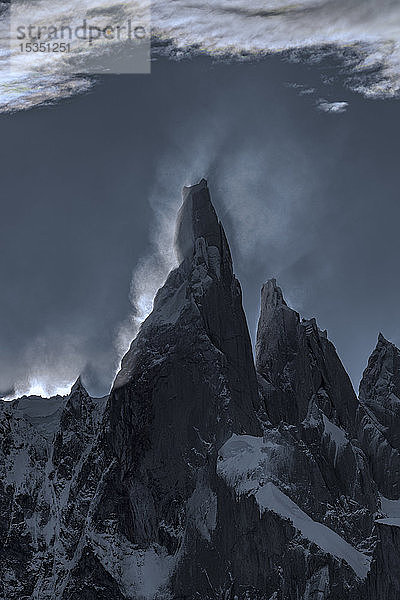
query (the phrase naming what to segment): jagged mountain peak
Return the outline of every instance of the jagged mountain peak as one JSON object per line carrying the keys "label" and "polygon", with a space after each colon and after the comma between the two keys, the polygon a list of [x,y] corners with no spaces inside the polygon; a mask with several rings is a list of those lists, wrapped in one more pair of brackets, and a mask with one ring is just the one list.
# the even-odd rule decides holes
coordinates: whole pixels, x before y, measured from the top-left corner
{"label": "jagged mountain peak", "polygon": [[398,499],[400,492],[400,483],[399,479],[400,467],[400,350],[380,333],[375,347],[369,359],[359,387],[359,397],[361,404],[359,415],[359,437],[362,446],[370,460],[373,475],[381,493],[387,498]]}
{"label": "jagged mountain peak", "polygon": [[83,384],[81,375],[80,374],[71,388],[70,394],[72,394],[78,392],[83,392],[87,394],[87,391]]}
{"label": "jagged mountain peak", "polygon": [[90,396],[84,385],[82,381],[81,374],[79,376],[71,388],[70,393],[67,398],[67,405],[72,402],[78,398],[82,401],[90,398]]}
{"label": "jagged mountain peak", "polygon": [[[157,293],[152,310],[122,361],[121,370],[108,399],[90,398],[79,376],[67,397],[60,398],[55,417],[42,411],[28,421],[21,413],[10,419],[15,403],[0,415],[0,502],[4,524],[0,522],[0,596],[15,600],[31,597],[46,600],[96,597],[117,600],[140,598],[147,600],[180,598],[306,600],[399,600],[395,590],[382,594],[382,582],[397,566],[384,564],[387,556],[399,556],[400,539],[387,539],[382,525],[382,556],[377,556],[371,587],[366,578],[374,546],[373,527],[380,501],[374,482],[391,470],[398,481],[399,452],[393,450],[398,430],[359,406],[349,379],[331,343],[318,328],[315,319],[304,320],[287,304],[275,278],[264,283],[257,341],[257,378],[239,285],[233,273],[228,243],[212,202],[205,179],[183,190],[183,203],[178,216],[176,243],[181,262]],[[357,405],[366,435],[362,440],[371,466],[377,458],[372,481],[366,458],[356,441],[354,424]],[[382,337],[377,354],[391,364],[395,346]],[[397,506],[398,486],[395,480],[379,490]],[[399,399],[391,393],[385,400],[393,417]],[[387,447],[390,455],[381,465]]]}
{"label": "jagged mountain peak", "polygon": [[380,331],[378,335],[378,343],[385,344],[389,343],[388,342],[388,341],[383,335]]}
{"label": "jagged mountain peak", "polygon": [[359,390],[361,401],[371,396],[372,388],[375,388],[375,392],[379,391],[381,396],[383,392],[388,393],[393,391],[400,394],[400,351],[395,344],[386,339],[380,332],[377,343],[373,351],[370,356],[360,384]]}
{"label": "jagged mountain peak", "polygon": [[279,305],[287,306],[286,302],[283,295],[282,289],[278,286],[275,278],[271,278],[264,283],[261,290],[261,306],[271,306],[275,307]]}
{"label": "jagged mountain peak", "polygon": [[395,344],[386,339],[381,332],[379,333],[377,343],[369,358],[367,366],[363,374],[363,377],[360,383],[360,398],[365,399],[369,394],[368,390],[379,382],[379,387],[387,387],[389,391],[389,383],[400,387],[400,380],[398,371],[400,367],[400,351]]}
{"label": "jagged mountain peak", "polygon": [[208,191],[208,184],[206,179],[202,178],[197,184],[194,184],[190,186],[183,186],[182,194],[183,198],[183,200],[186,200],[187,196],[192,193],[207,189]]}
{"label": "jagged mountain peak", "polygon": [[390,347],[396,351],[400,352],[399,350],[394,343],[389,340],[380,332],[378,336],[377,342],[377,346],[375,347],[382,347],[382,346],[386,347]]}
{"label": "jagged mountain peak", "polygon": [[[135,400],[140,403],[145,389],[152,401],[146,405],[146,417],[151,423],[154,418],[163,420],[158,430],[164,429],[168,422],[175,419],[172,406],[178,411],[188,411],[179,424],[183,442],[193,429],[212,434],[218,442],[225,439],[233,431],[259,432],[258,423],[253,411],[259,401],[249,333],[242,305],[240,285],[233,273],[228,243],[212,203],[206,181],[202,180],[199,184],[184,189],[182,206],[179,212],[176,232],[176,244],[182,260],[179,266],[171,272],[155,297],[152,312],[146,319],[121,364],[121,369],[115,380],[109,402],[112,425],[116,430],[126,428],[123,422],[133,409],[133,402],[126,403],[125,391],[131,386],[138,391]],[[162,393],[158,387],[161,381],[170,387],[170,395],[173,401],[170,408],[165,404]],[[196,396],[189,394],[192,378],[198,381]],[[149,430],[149,439],[154,435],[152,426]],[[207,407],[202,414],[200,406]],[[133,434],[124,430],[124,436]]]}
{"label": "jagged mountain peak", "polygon": [[299,313],[287,304],[282,289],[277,283],[276,278],[271,278],[262,285],[261,292],[261,313],[259,327],[262,326],[264,320],[275,320],[277,315],[276,311],[284,310],[287,315],[290,315],[293,321],[301,324],[305,329],[307,335],[314,333],[318,336],[327,337],[327,331],[319,329],[316,318],[301,318]]}
{"label": "jagged mountain peak", "polygon": [[[202,317],[202,328],[215,346],[236,362],[236,355],[245,352],[247,362],[251,352],[251,345],[242,305],[240,285],[233,273],[231,254],[224,230],[212,203],[206,180],[202,179],[198,184],[183,188],[183,202],[177,216],[175,246],[180,263],[178,267],[170,272],[164,284],[158,291],[154,299],[152,311],[143,323],[137,337],[133,341],[129,350],[122,360],[121,369],[117,375],[113,385],[114,390],[128,382],[140,356],[139,349],[147,336],[154,336],[153,328],[163,327],[170,328],[185,326],[186,321],[196,322],[200,313]],[[244,347],[238,350],[242,340]]]}
{"label": "jagged mountain peak", "polygon": [[70,420],[79,422],[82,420],[91,420],[91,413],[94,411],[95,405],[93,401],[82,382],[81,376],[79,376],[71,389],[71,391],[66,400],[64,408],[61,417],[61,425],[70,427]]}
{"label": "jagged mountain peak", "polygon": [[257,331],[256,350],[256,369],[261,378],[266,404],[267,413],[274,424],[283,420],[289,423],[299,423],[306,417],[311,400],[319,398],[320,388],[327,394],[327,399],[318,403],[323,405],[326,416],[339,425],[343,425],[349,432],[354,433],[354,420],[357,404],[356,397],[349,378],[340,360],[332,343],[328,340],[326,332],[319,329],[315,318],[301,319],[299,313],[287,306],[281,289],[273,278],[264,284],[261,294],[261,308]]}
{"label": "jagged mountain peak", "polygon": [[225,245],[227,246],[223,230],[212,202],[206,179],[202,179],[199,183],[189,187],[184,187],[182,194],[183,203],[178,213],[175,237],[175,246],[179,261],[181,262],[186,258],[191,258],[194,252],[196,240],[202,238],[207,246],[217,248],[221,256]]}

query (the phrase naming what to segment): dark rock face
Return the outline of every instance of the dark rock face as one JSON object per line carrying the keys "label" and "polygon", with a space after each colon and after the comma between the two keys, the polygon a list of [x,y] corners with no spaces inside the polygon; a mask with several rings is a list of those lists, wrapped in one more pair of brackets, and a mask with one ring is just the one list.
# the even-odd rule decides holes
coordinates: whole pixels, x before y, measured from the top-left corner
{"label": "dark rock face", "polygon": [[19,412],[13,410],[12,404],[2,403],[0,411],[0,511],[0,565],[0,598],[30,598],[34,588],[34,581],[31,576],[31,569],[38,566],[41,544],[33,542],[34,521],[42,519],[46,511],[41,502],[40,491],[45,479],[45,468],[47,457],[47,447],[45,441]]}
{"label": "dark rock face", "polygon": [[367,600],[373,600],[380,598],[387,600],[397,600],[400,596],[400,519],[396,524],[378,524],[377,529],[377,535],[378,539],[373,563],[372,563],[370,576],[368,577]]}
{"label": "dark rock face", "polygon": [[70,579],[64,591],[62,598],[68,600],[124,600],[125,596],[120,591],[112,576],[106,571],[93,551],[90,547],[85,546],[81,554],[79,561],[72,570]]}
{"label": "dark rock face", "polygon": [[[215,490],[215,469],[217,450],[234,432],[258,435],[261,430],[256,414],[259,402],[257,383],[247,325],[242,307],[240,286],[233,274],[231,257],[223,229],[211,204],[205,181],[184,191],[184,201],[178,221],[176,243],[183,262],[170,275],[155,299],[153,312],[145,322],[124,359],[109,400],[107,410],[107,439],[110,455],[117,457],[116,476],[129,517],[123,514],[116,525],[130,543],[137,544],[145,551],[153,547],[164,556],[164,561],[175,570],[199,538],[209,544],[217,522],[217,496]],[[185,594],[194,593],[199,585],[194,577],[189,578],[182,573],[182,578],[174,577],[180,588],[184,577],[187,584]]]}
{"label": "dark rock face", "polygon": [[72,388],[69,396],[61,413],[59,427],[54,438],[52,460],[58,478],[69,481],[71,479],[75,466],[95,435],[98,424],[95,402],[90,397],[83,386],[80,377]]}
{"label": "dark rock face", "polygon": [[400,497],[400,351],[396,346],[388,341],[380,333],[377,345],[369,360],[361,381],[359,394],[361,405],[358,413],[359,429],[359,436],[363,447],[370,460],[373,475],[382,494],[386,497],[396,499]]}
{"label": "dark rock face", "polygon": [[[261,298],[261,311],[257,335],[256,364],[260,377],[260,386],[265,403],[265,410],[275,428],[268,428],[266,435],[280,438],[286,449],[279,466],[285,465],[278,476],[282,489],[289,489],[289,496],[309,514],[324,522],[350,542],[357,545],[370,538],[373,526],[373,515],[377,508],[376,486],[370,475],[367,458],[354,438],[356,429],[355,424],[358,402],[348,377],[326,333],[319,330],[314,319],[301,321],[298,313],[287,306],[280,289],[272,279],[263,286]],[[311,489],[315,491],[311,497],[306,491]],[[290,489],[290,483],[295,483],[294,489]]]}
{"label": "dark rock face", "polygon": [[269,418],[274,424],[283,421],[290,423],[299,423],[306,417],[312,396],[329,419],[353,434],[358,403],[349,378],[336,353],[334,346],[327,338],[326,333],[319,330],[314,319],[301,321],[298,313],[288,307],[283,298],[282,292],[273,278],[263,286],[261,294],[261,312],[258,326],[256,350],[256,368],[262,378],[261,382],[267,402]]}
{"label": "dark rock face", "polygon": [[[248,330],[242,307],[240,286],[233,274],[230,254],[223,229],[216,217],[205,182],[184,193],[185,200],[181,211],[177,231],[177,243],[180,253],[187,243],[182,230],[184,222],[190,230],[189,218],[193,204],[193,228],[197,227],[199,236],[193,242],[191,252],[171,274],[155,298],[153,312],[145,322],[124,359],[109,401],[110,441],[116,454],[131,465],[146,448],[146,441],[157,444],[154,449],[156,461],[171,454],[171,431],[178,437],[180,443],[204,451],[205,438],[219,447],[233,431],[260,432],[255,413],[258,403],[258,391]],[[200,230],[202,210],[208,231]],[[139,434],[147,437],[137,442],[133,439]],[[125,456],[129,448],[133,455]],[[154,443],[150,438],[156,436]]]}
{"label": "dark rock face", "polygon": [[[381,600],[399,597],[397,504],[399,476],[396,463],[399,437],[397,403],[400,370],[399,351],[382,338],[365,371],[360,404],[332,344],[312,319],[304,322],[286,303],[274,279],[263,286],[255,369],[241,296],[225,234],[212,205],[205,180],[185,190],[176,230],[176,247],[180,262],[155,297],[154,307],[125,356],[108,399],[91,399],[79,378],[66,399],[22,399],[0,406],[0,598],[48,600],[102,599],[113,600]],[[390,473],[384,478],[378,474],[381,459]]]}
{"label": "dark rock face", "polygon": [[79,379],[72,389],[69,397],[63,400],[59,398],[52,399],[26,398],[9,403],[2,403],[0,416],[1,438],[0,466],[1,470],[0,496],[2,537],[1,544],[1,597],[10,600],[26,598],[50,599],[61,598],[66,581],[70,577],[69,562],[73,563],[80,544],[85,537],[85,525],[99,479],[99,474],[94,470],[98,456],[89,460],[90,452],[97,434],[104,401],[90,399]]}

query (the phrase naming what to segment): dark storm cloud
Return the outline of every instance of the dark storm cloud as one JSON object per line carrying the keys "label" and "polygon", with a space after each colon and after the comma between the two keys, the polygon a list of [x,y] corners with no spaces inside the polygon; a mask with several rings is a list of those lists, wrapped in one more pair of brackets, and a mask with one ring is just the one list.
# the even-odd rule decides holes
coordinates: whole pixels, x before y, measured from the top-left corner
{"label": "dark storm cloud", "polygon": [[60,105],[4,117],[0,120],[2,192],[0,275],[4,284],[0,298],[0,390],[35,383],[51,391],[74,380],[82,370],[93,393],[107,392],[119,359],[117,344],[122,328],[126,340],[135,326],[127,318],[131,310],[128,300],[132,271],[136,268],[131,293],[136,303],[142,301],[161,280],[170,262],[160,260],[171,237],[181,186],[205,176],[231,242],[237,273],[243,285],[245,304],[252,332],[257,318],[260,286],[265,279],[277,275],[289,302],[306,316],[317,315],[321,327],[327,329],[356,381],[380,330],[391,340],[400,342],[397,318],[400,290],[396,276],[399,247],[397,228],[399,214],[396,145],[399,134],[398,103],[369,102],[347,91],[340,99],[351,103],[346,114],[317,113],[309,99],[283,84],[300,80],[316,88],[321,72],[271,59],[255,64],[213,64],[206,59],[180,63],[154,62],[152,76],[112,77],[102,80],[94,92]]}

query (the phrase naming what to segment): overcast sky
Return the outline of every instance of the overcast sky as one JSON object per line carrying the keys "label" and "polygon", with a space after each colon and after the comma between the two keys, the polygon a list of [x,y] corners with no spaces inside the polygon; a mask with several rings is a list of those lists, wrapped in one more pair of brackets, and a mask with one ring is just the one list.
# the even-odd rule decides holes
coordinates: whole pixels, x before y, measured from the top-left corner
{"label": "overcast sky", "polygon": [[339,69],[328,63],[306,66],[270,58],[254,63],[231,64],[198,58],[174,63],[163,58],[152,63],[152,75],[105,77],[89,93],[54,104],[0,117],[1,154],[0,293],[0,390],[42,388],[50,393],[69,385],[81,371],[94,394],[107,392],[120,357],[121,345],[129,338],[130,288],[133,273],[132,299],[145,304],[173,260],[162,252],[169,243],[182,186],[207,176],[214,201],[231,243],[236,271],[244,289],[244,301],[251,332],[255,331],[261,283],[276,276],[290,305],[307,317],[316,316],[320,327],[327,329],[356,385],[379,333],[400,344],[398,309],[400,304],[399,257],[399,177],[400,103],[395,100],[370,100],[345,88]]}

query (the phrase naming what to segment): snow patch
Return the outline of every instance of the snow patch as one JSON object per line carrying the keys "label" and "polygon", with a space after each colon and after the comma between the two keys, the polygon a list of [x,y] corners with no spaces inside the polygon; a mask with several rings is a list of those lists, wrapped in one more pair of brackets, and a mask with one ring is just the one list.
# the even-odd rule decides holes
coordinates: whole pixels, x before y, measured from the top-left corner
{"label": "snow patch", "polygon": [[384,497],[384,496],[380,495],[381,507],[382,512],[389,518],[400,518],[400,499],[395,500],[391,500]]}
{"label": "snow patch", "polygon": [[374,522],[384,525],[388,525],[391,526],[400,527],[400,518],[388,518],[386,519],[379,519]]}
{"label": "snow patch", "polygon": [[265,434],[264,438],[247,435],[241,435],[233,434],[229,440],[223,445],[219,451],[217,470],[218,475],[224,478],[232,487],[236,487],[239,494],[251,492],[260,482],[264,482],[268,478],[273,477],[276,465],[286,458],[286,449],[284,445],[275,440],[271,431],[271,438]]}
{"label": "snow patch", "polygon": [[146,325],[150,324],[153,325],[175,324],[178,320],[183,309],[186,304],[186,291],[187,285],[184,281],[174,293],[170,295],[167,301],[156,307],[146,321]]}
{"label": "snow patch", "polygon": [[380,494],[381,508],[381,512],[385,514],[387,518],[378,519],[374,522],[381,524],[400,527],[400,499],[394,500],[388,499],[381,495]]}
{"label": "snow patch", "polygon": [[314,520],[303,511],[271,481],[266,481],[270,467],[266,456],[278,457],[282,449],[276,442],[252,436],[233,434],[220,450],[217,468],[217,473],[236,489],[238,495],[253,495],[257,502],[262,512],[271,510],[285,519],[289,519],[305,538],[315,543],[324,551],[340,560],[344,560],[354,571],[358,577],[365,578],[369,570],[371,559],[357,550],[336,533],[326,526]]}
{"label": "snow patch", "polygon": [[341,537],[325,525],[315,521],[303,511],[289,498],[278,489],[274,484],[269,482],[254,494],[259,505],[262,510],[270,510],[291,521],[296,529],[300,531],[305,538],[315,543],[324,551],[346,562],[354,571],[359,578],[366,578],[370,565],[370,558],[358,551]]}
{"label": "snow patch", "polygon": [[216,529],[217,511],[217,496],[210,488],[206,482],[198,481],[194,491],[188,502],[188,508],[196,528],[205,540],[206,539],[209,543],[211,540],[211,533]]}
{"label": "snow patch", "polygon": [[323,414],[324,434],[328,436],[335,446],[335,464],[336,462],[339,451],[342,451],[345,446],[349,443],[347,436],[344,430],[343,430],[328,419],[325,414]]}
{"label": "snow patch", "polygon": [[144,550],[132,544],[122,536],[95,533],[91,531],[90,536],[94,550],[103,566],[118,583],[128,598],[134,598],[146,600],[152,600],[158,597],[165,599],[169,598],[166,588],[175,563],[175,557],[168,554],[164,548],[155,544]]}
{"label": "snow patch", "polygon": [[12,457],[12,468],[7,473],[5,482],[8,484],[13,484],[15,487],[15,493],[21,492],[24,490],[26,481],[29,477],[29,472],[32,467],[29,455],[29,447],[22,445],[17,451],[13,450]]}

